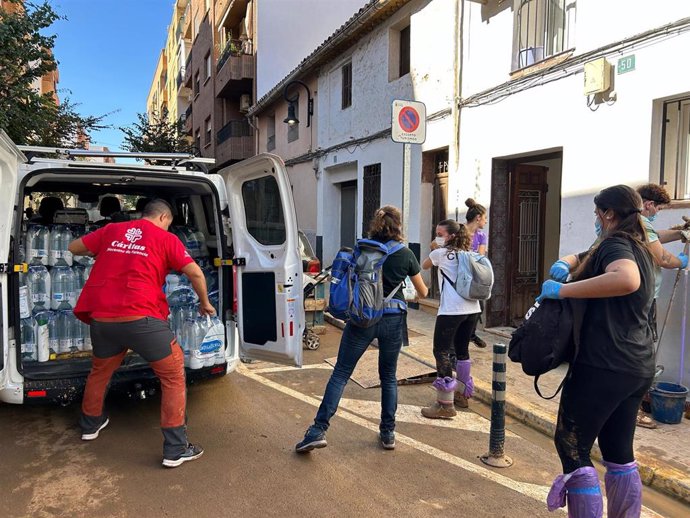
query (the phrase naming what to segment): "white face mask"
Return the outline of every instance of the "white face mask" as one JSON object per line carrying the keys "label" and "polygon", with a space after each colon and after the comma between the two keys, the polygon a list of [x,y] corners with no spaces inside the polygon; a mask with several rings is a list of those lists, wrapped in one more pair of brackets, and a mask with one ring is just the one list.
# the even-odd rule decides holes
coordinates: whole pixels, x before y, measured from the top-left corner
{"label": "white face mask", "polygon": [[441,237],[436,237],[435,239],[435,243],[440,247],[446,246],[445,245],[446,241],[445,238]]}

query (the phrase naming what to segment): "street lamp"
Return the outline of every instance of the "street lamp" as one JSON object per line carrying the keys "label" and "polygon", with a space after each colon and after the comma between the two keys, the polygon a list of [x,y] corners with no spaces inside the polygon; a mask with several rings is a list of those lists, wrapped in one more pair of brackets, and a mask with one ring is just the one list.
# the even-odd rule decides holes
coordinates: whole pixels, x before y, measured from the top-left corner
{"label": "street lamp", "polygon": [[291,126],[295,124],[299,124],[295,108],[295,104],[298,100],[298,96],[292,98],[288,97],[288,91],[291,86],[296,84],[304,86],[307,91],[308,96],[307,115],[307,127],[310,127],[311,120],[313,113],[313,100],[310,89],[304,82],[297,80],[293,80],[286,84],[283,94],[286,101],[288,101],[288,114],[283,122]]}

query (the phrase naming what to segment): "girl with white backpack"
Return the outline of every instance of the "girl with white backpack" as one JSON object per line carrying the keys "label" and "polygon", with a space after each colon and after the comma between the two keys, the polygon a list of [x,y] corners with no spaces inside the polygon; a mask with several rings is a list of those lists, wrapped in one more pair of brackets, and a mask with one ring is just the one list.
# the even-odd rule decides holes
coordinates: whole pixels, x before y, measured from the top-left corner
{"label": "girl with white backpack", "polygon": [[[438,269],[438,282],[441,287],[440,303],[435,326],[433,341],[433,352],[436,360],[437,378],[433,385],[437,393],[436,403],[422,409],[422,416],[432,419],[451,418],[457,414],[454,405],[463,408],[468,408],[468,399],[472,396],[474,387],[470,371],[469,342],[480,313],[479,301],[466,299],[459,295],[454,285],[458,277],[459,254],[470,253],[470,236],[465,226],[449,219],[439,222],[436,228],[436,240],[430,244],[432,251],[422,265],[422,269],[428,269],[435,265]],[[453,368],[457,369],[457,377],[453,377]],[[457,361],[452,361],[453,352]]]}

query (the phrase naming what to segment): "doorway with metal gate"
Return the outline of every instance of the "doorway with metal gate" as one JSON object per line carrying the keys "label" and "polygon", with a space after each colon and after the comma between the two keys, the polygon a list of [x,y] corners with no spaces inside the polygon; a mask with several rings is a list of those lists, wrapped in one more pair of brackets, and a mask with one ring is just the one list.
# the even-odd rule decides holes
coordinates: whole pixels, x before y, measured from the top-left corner
{"label": "doorway with metal gate", "polygon": [[548,267],[558,258],[560,243],[560,222],[562,150],[552,152],[532,154],[509,159],[494,159],[492,170],[492,190],[490,210],[489,253],[495,272],[495,285],[487,310],[487,326],[518,326],[542,289],[541,285],[548,275]]}
{"label": "doorway with metal gate", "polygon": [[[427,242],[431,242],[435,237],[437,223],[447,219],[448,195],[448,147],[422,153],[422,183],[428,185],[427,192],[427,200],[425,210],[430,212],[424,219],[423,226],[428,226],[429,230],[428,235],[423,237],[421,245],[425,246]],[[430,288],[428,297],[436,300],[440,299],[440,291],[437,278],[437,269],[433,266],[428,283]],[[424,238],[429,238],[425,243]]]}

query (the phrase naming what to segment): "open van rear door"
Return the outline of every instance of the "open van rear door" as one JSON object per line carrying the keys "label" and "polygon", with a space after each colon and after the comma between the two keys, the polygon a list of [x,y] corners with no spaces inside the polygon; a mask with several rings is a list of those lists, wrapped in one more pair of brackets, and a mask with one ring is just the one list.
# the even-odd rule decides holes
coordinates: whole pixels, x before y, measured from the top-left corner
{"label": "open van rear door", "polygon": [[[7,387],[7,368],[9,359],[8,318],[9,301],[8,296],[8,271],[13,263],[13,258],[9,257],[10,251],[10,238],[17,193],[18,163],[26,161],[25,157],[17,148],[4,131],[0,130],[0,265],[0,384],[0,392]],[[0,400],[6,400],[3,396]]]}
{"label": "open van rear door", "polygon": [[275,155],[262,154],[220,170],[226,185],[231,222],[233,255],[237,259],[235,287],[238,311],[237,318],[241,352],[244,357],[300,366],[302,361],[302,335],[304,324],[302,281],[302,264],[298,246],[298,230],[290,183],[282,160]]}

